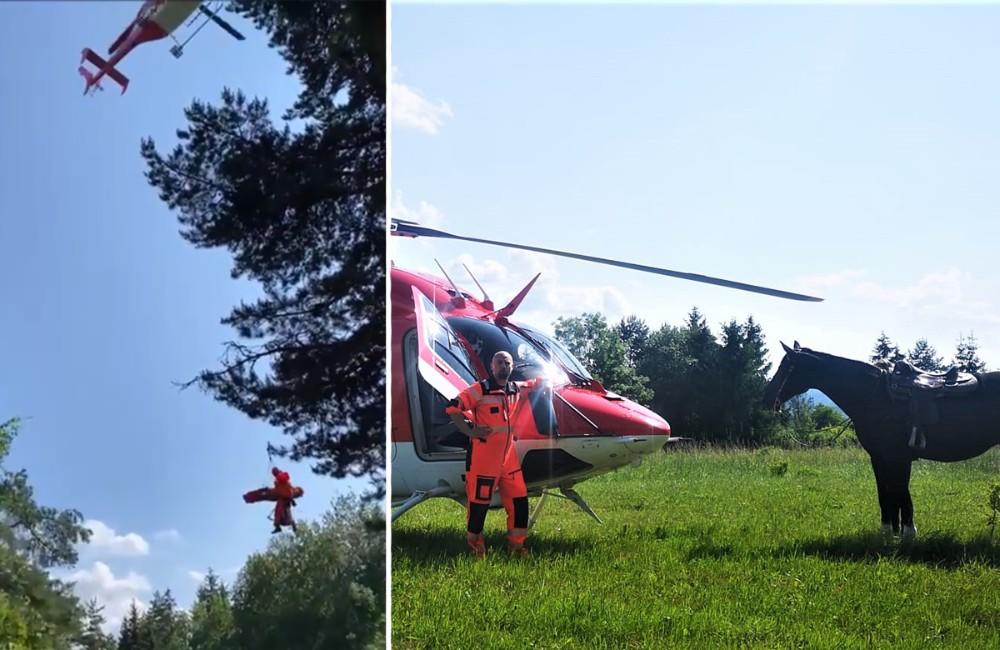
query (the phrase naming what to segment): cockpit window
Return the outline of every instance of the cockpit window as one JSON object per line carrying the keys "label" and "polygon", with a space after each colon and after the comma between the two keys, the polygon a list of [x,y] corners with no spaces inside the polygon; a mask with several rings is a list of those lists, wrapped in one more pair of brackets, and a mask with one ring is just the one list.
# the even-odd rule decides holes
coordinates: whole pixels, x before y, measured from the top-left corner
{"label": "cockpit window", "polygon": [[568,383],[568,379],[559,367],[551,362],[549,354],[518,333],[508,328],[502,328],[490,322],[464,317],[452,317],[447,319],[449,324],[466,339],[487,370],[490,368],[492,358],[495,353],[502,350],[510,353],[514,361],[514,369],[510,379],[516,381],[522,381],[544,376],[556,384]]}
{"label": "cockpit window", "polygon": [[523,326],[518,325],[522,330],[545,346],[548,352],[573,373],[578,375],[585,380],[593,380],[592,376],[588,373],[584,366],[557,340],[536,330]]}

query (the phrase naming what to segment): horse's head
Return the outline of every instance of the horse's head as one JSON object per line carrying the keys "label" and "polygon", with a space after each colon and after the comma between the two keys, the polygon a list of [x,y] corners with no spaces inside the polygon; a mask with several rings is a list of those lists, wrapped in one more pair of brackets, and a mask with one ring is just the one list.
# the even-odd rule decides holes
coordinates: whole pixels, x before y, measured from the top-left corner
{"label": "horse's head", "polygon": [[810,383],[812,373],[810,371],[816,359],[807,349],[800,347],[799,343],[795,340],[794,348],[790,348],[782,342],[781,344],[786,353],[775,374],[766,387],[763,398],[764,406],[778,412],[783,404],[790,399],[805,392],[812,387]]}

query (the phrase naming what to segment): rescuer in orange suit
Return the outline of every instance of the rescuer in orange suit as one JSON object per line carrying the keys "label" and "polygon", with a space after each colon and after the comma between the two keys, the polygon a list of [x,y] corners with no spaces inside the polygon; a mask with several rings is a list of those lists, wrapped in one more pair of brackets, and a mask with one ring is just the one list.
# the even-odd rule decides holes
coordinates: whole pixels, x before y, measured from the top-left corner
{"label": "rescuer in orange suit", "polygon": [[[513,359],[509,353],[500,350],[491,359],[491,377],[471,385],[450,402],[446,410],[460,431],[471,438],[471,445],[467,454],[465,478],[468,504],[467,523],[467,541],[475,558],[485,558],[483,529],[488,508],[495,489],[499,488],[502,502],[507,513],[508,537],[508,549],[514,555],[527,557],[528,507],[527,491],[514,443],[516,433],[514,429],[518,410],[524,390],[532,388],[542,380],[536,379],[523,382],[509,381],[513,368]],[[471,424],[467,419],[471,415]]]}
{"label": "rescuer in orange suit", "polygon": [[275,467],[271,469],[274,477],[273,493],[277,497],[274,512],[274,529],[271,534],[281,533],[281,527],[286,525],[291,527],[293,531],[297,531],[291,508],[295,504],[294,497],[294,489],[290,481],[290,474]]}

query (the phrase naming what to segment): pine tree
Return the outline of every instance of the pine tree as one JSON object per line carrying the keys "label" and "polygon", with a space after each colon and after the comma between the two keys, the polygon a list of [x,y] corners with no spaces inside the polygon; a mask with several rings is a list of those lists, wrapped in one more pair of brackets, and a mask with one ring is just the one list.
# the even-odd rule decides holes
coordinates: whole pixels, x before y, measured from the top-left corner
{"label": "pine tree", "polygon": [[720,414],[719,403],[718,373],[719,351],[720,347],[705,318],[697,308],[693,307],[687,316],[684,329],[683,347],[686,367],[685,382],[687,386],[685,407],[690,410],[687,416],[687,430],[698,435],[711,437],[721,435],[723,426],[718,418]]}
{"label": "pine tree", "polygon": [[928,372],[939,372],[945,370],[943,363],[943,358],[937,354],[936,350],[929,344],[926,338],[920,338],[916,343],[913,349],[909,350],[908,357],[909,361],[916,367]]}
{"label": "pine tree", "polygon": [[689,411],[685,409],[689,387],[686,381],[686,374],[689,369],[684,348],[684,331],[677,327],[669,324],[664,324],[650,335],[644,355],[639,364],[638,370],[640,374],[649,378],[649,384],[653,391],[653,397],[650,408],[662,416],[677,430],[682,430],[685,423],[682,419]]}
{"label": "pine tree", "polygon": [[113,650],[116,646],[113,637],[104,633],[102,627],[106,621],[103,615],[103,606],[98,605],[96,599],[92,599],[85,604],[84,611],[84,629],[77,642],[81,650]]}
{"label": "pine tree", "polygon": [[178,131],[179,145],[164,156],[151,138],[142,142],[147,179],[170,208],[178,211],[183,237],[198,248],[224,247],[234,255],[233,277],[247,277],[263,287],[262,299],[237,306],[222,322],[233,327],[240,340],[228,343],[221,370],[203,371],[194,383],[245,414],[282,428],[295,441],[278,453],[317,461],[313,471],[337,477],[369,475],[378,497],[384,494],[385,436],[385,165],[386,159],[385,2],[308,2],[261,0],[234,0],[231,7],[263,29],[303,86],[294,107],[285,113],[281,127],[273,124],[266,99],[248,100],[241,92],[223,91],[220,106],[194,101],[186,111],[188,126]]}
{"label": "pine tree", "polygon": [[136,602],[132,600],[129,610],[120,627],[117,650],[140,650],[139,639],[139,635],[141,619]]}
{"label": "pine tree", "polygon": [[766,345],[762,328],[750,314],[743,327],[746,382],[745,388],[744,417],[748,418],[740,423],[740,434],[744,437],[751,435],[754,442],[761,442],[773,429],[777,419],[768,409],[764,408],[761,401],[768,382],[772,365]]}
{"label": "pine tree", "polygon": [[721,345],[718,351],[718,388],[716,394],[718,396],[716,412],[721,425],[720,434],[724,434],[727,439],[732,441],[738,432],[739,423],[743,418],[743,402],[749,386],[748,360],[745,347],[744,328],[734,319],[721,325]]}
{"label": "pine tree", "polygon": [[191,637],[190,646],[191,650],[236,650],[235,639],[236,631],[234,625],[230,597],[226,586],[210,569],[197,592],[191,615]]}
{"label": "pine tree", "polygon": [[176,603],[169,589],[164,592],[154,591],[148,610],[142,616],[138,627],[137,642],[137,650],[187,650],[190,632],[187,616],[182,612],[177,610]]}
{"label": "pine tree", "polygon": [[963,337],[960,332],[954,359],[954,365],[958,366],[961,371],[973,373],[980,373],[986,371],[986,365],[978,355],[978,343],[973,332],[967,337]]}
{"label": "pine tree", "polygon": [[902,353],[897,345],[893,343],[883,330],[880,335],[873,349],[869,360],[874,364],[884,364],[890,366],[896,362],[905,359],[905,355]]}

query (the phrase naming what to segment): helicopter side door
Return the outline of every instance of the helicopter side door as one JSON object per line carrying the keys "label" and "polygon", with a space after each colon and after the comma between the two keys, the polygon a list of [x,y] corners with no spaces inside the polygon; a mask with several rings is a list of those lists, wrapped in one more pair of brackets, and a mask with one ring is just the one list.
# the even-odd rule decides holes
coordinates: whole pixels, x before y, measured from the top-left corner
{"label": "helicopter side door", "polygon": [[477,380],[468,353],[457,335],[432,302],[418,288],[412,287],[417,328],[404,337],[404,363],[414,443],[417,455],[426,460],[451,460],[464,459],[468,438],[459,432],[444,410],[448,402]]}

